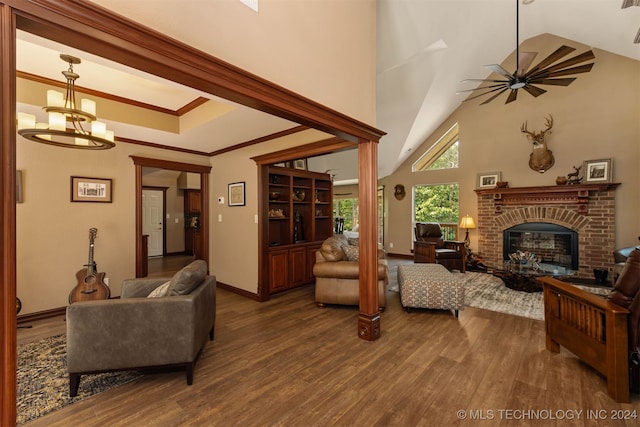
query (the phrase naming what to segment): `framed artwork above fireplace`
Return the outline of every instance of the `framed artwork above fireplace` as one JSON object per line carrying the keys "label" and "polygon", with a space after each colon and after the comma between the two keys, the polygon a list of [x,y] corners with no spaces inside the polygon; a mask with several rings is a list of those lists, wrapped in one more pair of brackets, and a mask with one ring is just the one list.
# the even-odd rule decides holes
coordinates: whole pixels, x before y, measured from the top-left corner
{"label": "framed artwork above fireplace", "polygon": [[498,182],[501,181],[501,172],[486,172],[484,173],[478,173],[477,178],[477,188],[482,189],[495,188]]}
{"label": "framed artwork above fireplace", "polygon": [[612,178],[612,159],[604,159],[584,161],[583,167],[585,182],[588,183],[602,183],[611,182]]}

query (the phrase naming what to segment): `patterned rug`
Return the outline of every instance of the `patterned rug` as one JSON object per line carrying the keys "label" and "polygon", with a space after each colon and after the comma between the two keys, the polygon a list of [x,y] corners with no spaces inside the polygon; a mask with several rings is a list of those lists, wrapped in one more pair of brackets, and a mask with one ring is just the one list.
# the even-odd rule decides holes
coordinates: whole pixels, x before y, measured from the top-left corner
{"label": "patterned rug", "polygon": [[[528,293],[514,290],[507,288],[501,279],[490,274],[478,272],[468,272],[461,274],[464,278],[465,292],[465,305],[467,306],[539,320],[544,320],[543,292]],[[397,265],[389,267],[389,284],[388,291],[399,292],[397,280]],[[593,293],[604,295],[608,293],[611,289],[583,286],[578,287]]]}
{"label": "patterned rug", "polygon": [[17,424],[22,424],[68,405],[122,384],[129,382],[141,376],[139,372],[129,371],[82,376],[77,397],[69,398],[69,382],[66,363],[66,334],[62,334],[18,346],[18,368],[17,379],[18,383],[17,410],[18,415]]}

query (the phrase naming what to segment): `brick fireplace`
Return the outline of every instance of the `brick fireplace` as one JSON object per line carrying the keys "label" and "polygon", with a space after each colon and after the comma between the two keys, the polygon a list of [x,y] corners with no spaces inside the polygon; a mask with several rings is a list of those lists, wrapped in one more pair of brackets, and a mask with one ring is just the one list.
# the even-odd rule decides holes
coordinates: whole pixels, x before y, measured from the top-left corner
{"label": "brick fireplace", "polygon": [[478,198],[478,254],[491,265],[500,265],[503,259],[503,234],[505,230],[520,224],[531,223],[547,223],[560,225],[578,233],[578,277],[593,278],[593,268],[603,268],[611,270],[613,263],[613,252],[615,248],[615,189],[620,184],[614,183],[589,184],[539,187],[501,188],[475,190]]}

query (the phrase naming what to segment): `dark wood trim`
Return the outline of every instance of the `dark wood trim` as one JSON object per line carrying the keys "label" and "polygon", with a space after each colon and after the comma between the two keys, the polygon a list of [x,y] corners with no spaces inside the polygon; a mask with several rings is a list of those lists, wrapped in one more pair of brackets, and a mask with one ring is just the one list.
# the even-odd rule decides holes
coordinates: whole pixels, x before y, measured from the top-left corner
{"label": "dark wood trim", "polygon": [[355,149],[358,145],[352,142],[339,138],[335,137],[299,146],[257,156],[251,158],[259,165],[268,165],[284,161],[288,161],[297,159],[313,157],[318,155],[350,149]]}
{"label": "dark wood trim", "polygon": [[142,167],[149,167],[195,173],[200,174],[201,186],[201,210],[202,254],[202,259],[206,261],[208,266],[209,256],[209,226],[208,222],[209,216],[209,174],[211,166],[200,165],[136,156],[130,156],[134,162],[135,168],[135,190],[136,198],[135,202],[136,232],[135,248],[136,260],[136,277],[146,277],[146,265],[147,261],[144,256],[145,252],[143,245],[142,220]]}
{"label": "dark wood trim", "polygon": [[[329,108],[149,28],[143,26],[96,4],[82,0],[0,0],[1,65],[0,90],[1,99],[0,144],[0,175],[2,190],[2,239],[0,313],[2,324],[0,359],[0,425],[14,425],[16,418],[16,315],[15,311],[16,271],[15,171],[16,64],[15,60],[16,28],[102,57],[281,118],[331,134],[348,141],[361,142],[379,141],[385,132]],[[136,256],[136,276],[141,273],[142,240],[141,227],[141,164],[135,164]],[[203,201],[203,233],[208,231],[208,171],[201,174]],[[368,206],[359,212],[367,218],[376,217],[375,203],[372,208]],[[377,163],[359,164],[360,174],[367,169],[376,170]],[[361,245],[376,247],[374,234],[373,240],[367,238]],[[375,184],[367,182],[365,186],[375,195]],[[204,254],[208,257],[208,237],[204,241]],[[369,301],[367,295],[361,295],[361,300]]]}
{"label": "dark wood trim", "polygon": [[386,133],[369,125],[354,119],[203,52],[195,48],[147,27],[143,27],[123,16],[114,14],[101,6],[81,0],[2,0],[16,8],[19,29],[65,44],[137,69],[299,124],[314,128],[354,142],[360,139],[378,141]]}
{"label": "dark wood trim", "polygon": [[[76,92],[94,96],[104,99],[137,107],[169,115],[176,116],[180,115],[177,111],[162,107],[130,99],[92,89],[75,85]],[[66,88],[66,82],[61,80],[59,81],[21,71],[16,72],[18,78],[29,80],[55,87]]]}
{"label": "dark wood trim", "polygon": [[219,281],[217,281],[217,287],[238,295],[249,298],[256,301],[262,301],[259,295],[227,284]]}
{"label": "dark wood trim", "polygon": [[165,169],[179,171],[195,173],[210,173],[211,169],[211,166],[171,161],[152,158],[131,155],[130,157],[136,165]]}
{"label": "dark wood trim", "polygon": [[169,146],[160,144],[127,138],[115,136],[116,142],[122,142],[161,149],[185,153],[200,155],[204,156],[208,156],[208,153],[199,151],[182,148]]}
{"label": "dark wood trim", "polygon": [[358,323],[359,327],[358,337],[371,341],[380,338],[380,317],[378,295],[378,290],[377,220],[377,167],[370,167],[377,164],[377,143],[372,141],[362,141],[358,147],[358,201],[360,217],[359,246],[359,290],[360,294],[359,303],[360,310]]}
{"label": "dark wood trim", "polygon": [[257,297],[258,301],[266,301],[270,298],[269,285],[270,270],[268,256],[268,219],[267,215],[268,209],[268,196],[264,190],[267,186],[269,165],[267,164],[258,164],[258,211],[259,215],[258,228],[258,276]]}
{"label": "dark wood trim", "polygon": [[495,213],[499,214],[503,212],[503,206],[514,205],[544,205],[557,204],[568,205],[573,204],[577,205],[577,212],[581,214],[588,214],[588,203],[591,192],[601,192],[616,189],[621,183],[596,183],[594,184],[560,185],[554,186],[519,187],[507,188],[476,189],[477,196],[490,195],[493,197]]}
{"label": "dark wood trim", "polygon": [[297,126],[292,128],[248,141],[231,146],[220,149],[209,153],[209,156],[215,156],[239,149],[251,146],[259,143],[266,142],[278,138],[297,133],[309,129],[309,127],[305,126]]}
{"label": "dark wood trim", "polygon": [[[391,253],[387,253],[387,257],[399,258],[404,259],[411,259],[411,260],[415,257],[412,255],[403,254]],[[414,250],[410,251],[413,252],[413,251]]]}
{"label": "dark wood trim", "polygon": [[178,116],[181,116],[195,109],[209,101],[209,99],[202,97],[198,97],[189,103],[178,109],[176,112]]}
{"label": "dark wood trim", "polygon": [[18,316],[17,319],[17,323],[20,324],[27,323],[59,316],[66,316],[66,307],[60,307],[52,309],[36,312]]}
{"label": "dark wood trim", "polygon": [[0,134],[1,141],[0,154],[0,164],[2,168],[0,175],[0,199],[1,203],[0,214],[2,241],[0,261],[0,315],[2,319],[2,331],[0,335],[1,348],[0,353],[0,426],[11,426],[16,424],[17,362],[16,273],[16,201],[15,197],[16,161],[16,131],[15,127],[16,107],[15,75],[16,59],[15,41],[16,33],[16,21],[11,9],[5,5],[0,5],[0,110],[2,114]]}

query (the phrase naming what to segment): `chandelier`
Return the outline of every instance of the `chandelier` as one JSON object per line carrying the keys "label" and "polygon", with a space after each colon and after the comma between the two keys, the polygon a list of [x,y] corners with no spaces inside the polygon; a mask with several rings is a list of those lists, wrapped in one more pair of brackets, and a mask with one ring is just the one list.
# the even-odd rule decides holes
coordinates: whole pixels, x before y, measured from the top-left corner
{"label": "chandelier", "polygon": [[[81,63],[79,58],[65,54],[60,54],[60,58],[69,64],[68,70],[62,72],[66,79],[66,94],[55,90],[47,90],[47,106],[42,108],[48,115],[48,123],[36,123],[35,115],[24,113],[18,113],[18,134],[30,140],[42,143],[61,147],[98,150],[107,149],[114,147],[114,132],[106,129],[106,124],[97,120],[95,102],[89,99],[81,99],[79,109],[75,95],[75,82],[80,76],[73,71],[73,65]],[[70,123],[69,128],[66,123]]]}

